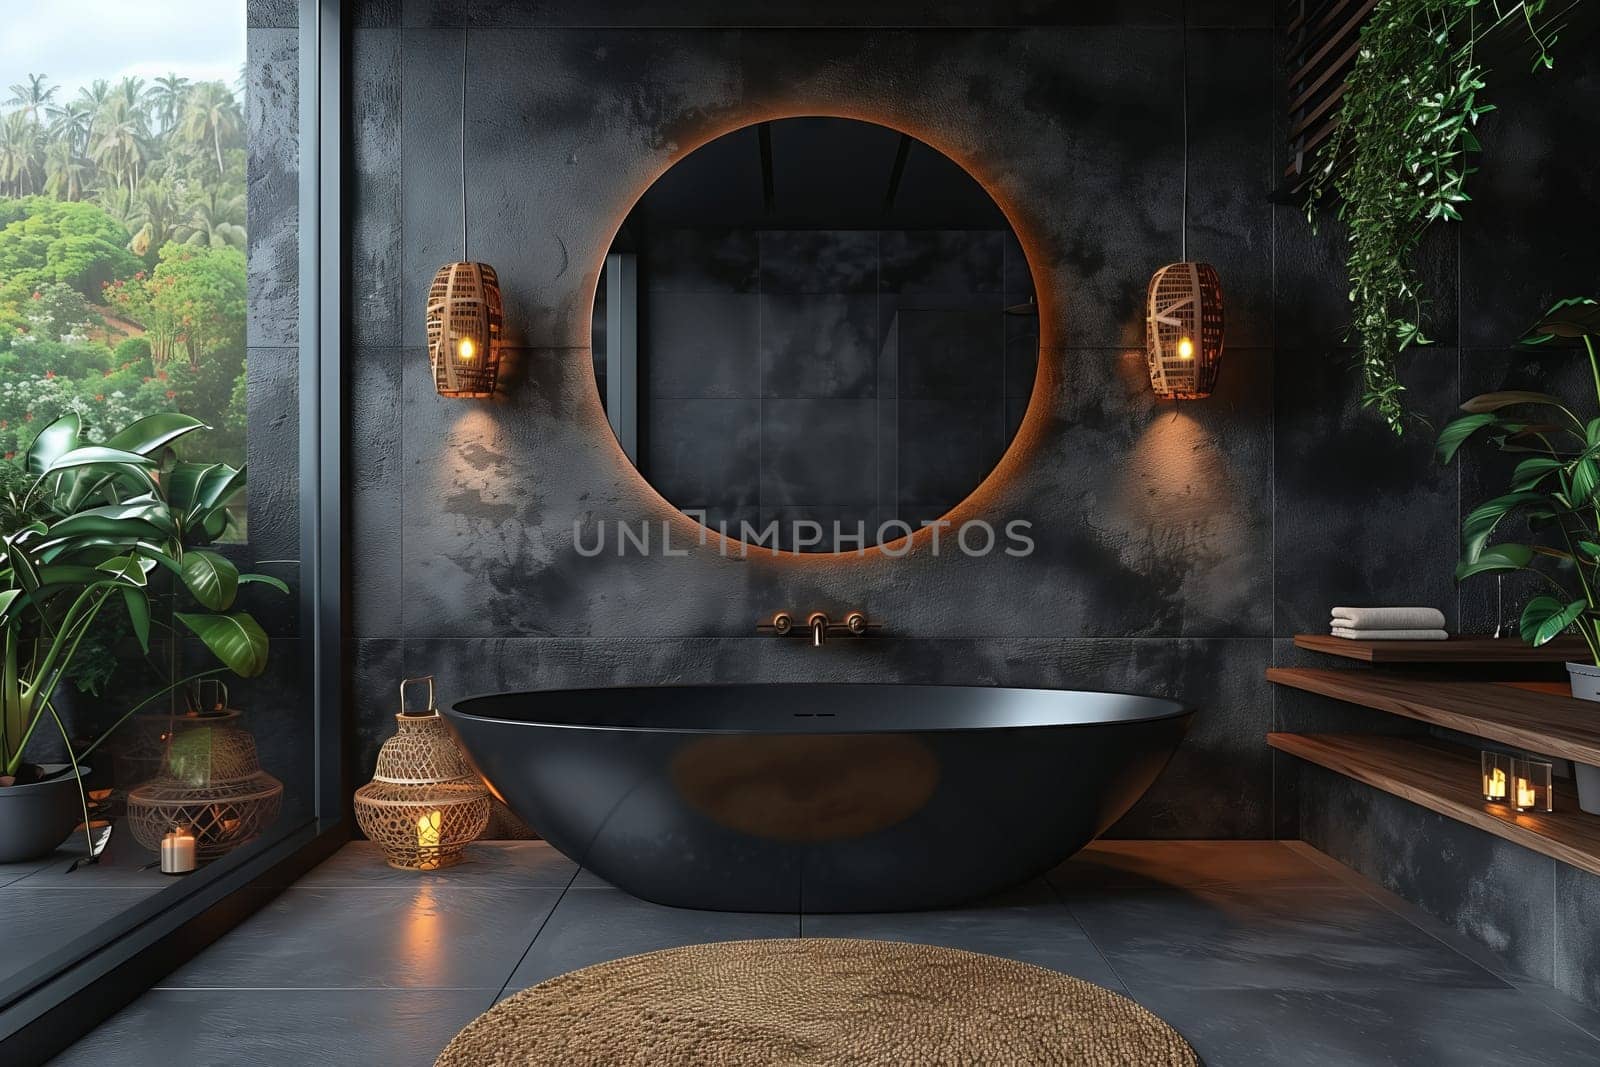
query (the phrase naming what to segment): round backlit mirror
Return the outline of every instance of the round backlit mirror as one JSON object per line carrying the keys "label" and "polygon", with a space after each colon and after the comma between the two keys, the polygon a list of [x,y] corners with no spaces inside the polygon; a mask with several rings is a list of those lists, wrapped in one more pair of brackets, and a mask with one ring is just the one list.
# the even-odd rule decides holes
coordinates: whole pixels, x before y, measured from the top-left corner
{"label": "round backlit mirror", "polygon": [[1019,241],[990,195],[956,163],[917,139],[874,123],[808,116],[765,122],[729,133],[686,155],[649,188],[626,218],[608,253],[597,291],[593,320],[593,365],[598,390],[619,443],[647,480],[672,504],[736,540],[794,551],[833,552],[895,541],[952,510],[993,470],[1023,418],[1034,382],[1039,348],[1033,282]]}

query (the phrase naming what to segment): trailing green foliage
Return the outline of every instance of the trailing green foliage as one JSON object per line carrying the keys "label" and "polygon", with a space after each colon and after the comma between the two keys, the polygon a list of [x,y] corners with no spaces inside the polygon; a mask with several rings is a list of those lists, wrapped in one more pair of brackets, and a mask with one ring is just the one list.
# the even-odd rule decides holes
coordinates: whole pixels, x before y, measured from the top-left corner
{"label": "trailing green foliage", "polygon": [[1323,162],[1310,183],[1306,211],[1312,225],[1333,192],[1339,196],[1338,215],[1348,230],[1347,268],[1352,316],[1347,339],[1358,343],[1364,407],[1375,409],[1397,435],[1403,432],[1407,413],[1397,372],[1398,356],[1411,346],[1431,343],[1422,330],[1426,312],[1415,258],[1424,233],[1434,223],[1461,220],[1461,206],[1470,200],[1466,187],[1470,155],[1482,150],[1474,128],[1494,106],[1482,101],[1488,70],[1479,59],[1478,48],[1488,34],[1520,25],[1533,43],[1536,68],[1553,66],[1549,49],[1558,34],[1542,20],[1546,0],[1501,5],[1470,0],[1381,0],[1361,28],[1359,53],[1348,77],[1338,127],[1322,151]]}
{"label": "trailing green foliage", "polygon": [[[1600,667],[1600,440],[1600,418],[1581,419],[1561,397],[1529,391],[1502,391],[1475,396],[1460,407],[1469,413],[1445,426],[1438,437],[1437,453],[1447,465],[1469,440],[1480,435],[1501,452],[1523,455],[1510,476],[1509,491],[1477,505],[1462,521],[1462,557],[1456,571],[1458,581],[1483,573],[1527,572],[1537,575],[1552,591],[1532,598],[1521,613],[1519,628],[1525,642],[1541,646],[1574,625],[1587,643],[1594,663]],[[1596,409],[1600,411],[1600,302],[1581,297],[1558,302],[1521,342],[1528,345],[1547,345],[1560,338],[1582,342],[1592,373]],[[1517,541],[1489,543],[1513,513],[1524,518],[1529,535],[1547,533],[1546,543]],[[1509,411],[1531,409],[1535,415],[1509,415]]]}

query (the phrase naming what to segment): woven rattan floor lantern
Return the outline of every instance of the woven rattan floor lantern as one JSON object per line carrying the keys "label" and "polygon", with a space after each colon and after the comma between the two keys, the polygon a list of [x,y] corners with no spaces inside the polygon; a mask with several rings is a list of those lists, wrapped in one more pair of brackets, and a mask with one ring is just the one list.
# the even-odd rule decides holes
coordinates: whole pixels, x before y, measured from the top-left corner
{"label": "woven rattan floor lantern", "polygon": [[[463,848],[481,834],[489,821],[491,803],[489,791],[464,757],[434,705],[432,677],[402,680],[398,732],[380,748],[374,780],[358,790],[354,799],[357,820],[365,835],[383,849],[390,865],[401,869],[438,870],[461,861]],[[427,711],[415,714],[406,711],[406,689],[413,682],[427,684]]]}
{"label": "woven rattan floor lantern", "polygon": [[1214,388],[1223,349],[1223,313],[1221,285],[1216,270],[1206,263],[1182,262],[1164,266],[1153,275],[1148,288],[1147,352],[1152,388],[1160,398],[1197,399],[1208,397]]}
{"label": "woven rattan floor lantern", "polygon": [[495,270],[485,263],[457,262],[440,267],[433,280],[426,303],[426,323],[431,365],[438,394],[449,397],[493,397],[498,376],[502,327],[502,301]]}
{"label": "woven rattan floor lantern", "polygon": [[189,830],[195,838],[197,855],[203,859],[216,858],[255,838],[278,818],[284,786],[260,767],[253,735],[236,725],[196,725],[169,736],[160,775],[128,792],[127,817],[133,836],[147,849],[159,852],[163,837],[171,830]]}

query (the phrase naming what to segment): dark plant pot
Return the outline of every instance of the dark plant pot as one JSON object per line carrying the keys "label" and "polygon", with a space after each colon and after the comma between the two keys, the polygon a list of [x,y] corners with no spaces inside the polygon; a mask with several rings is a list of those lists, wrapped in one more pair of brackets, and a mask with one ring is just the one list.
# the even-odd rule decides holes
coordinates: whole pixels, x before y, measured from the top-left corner
{"label": "dark plant pot", "polygon": [[[1600,815],[1600,768],[1574,762],[1573,768],[1580,809],[1585,812]],[[1592,665],[1568,662],[1567,667],[1573,697],[1587,701],[1600,702],[1600,669]]]}
{"label": "dark plant pot", "polygon": [[[22,862],[47,856],[66,839],[83,818],[77,777],[69,773],[59,777],[31,783],[0,788],[0,863]],[[41,765],[45,774],[61,771],[65,765]],[[87,775],[89,768],[82,766],[80,772]]]}

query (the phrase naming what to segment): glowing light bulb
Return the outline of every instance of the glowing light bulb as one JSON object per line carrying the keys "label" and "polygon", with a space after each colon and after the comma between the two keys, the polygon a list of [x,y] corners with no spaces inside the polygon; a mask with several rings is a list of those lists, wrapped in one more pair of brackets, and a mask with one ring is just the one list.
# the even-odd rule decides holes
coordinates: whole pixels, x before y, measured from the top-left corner
{"label": "glowing light bulb", "polygon": [[464,362],[473,360],[475,354],[475,345],[471,338],[465,337],[458,342],[458,359]]}
{"label": "glowing light bulb", "polygon": [[1189,337],[1184,337],[1179,340],[1177,347],[1177,353],[1180,359],[1189,360],[1193,358],[1194,354],[1194,345]]}

